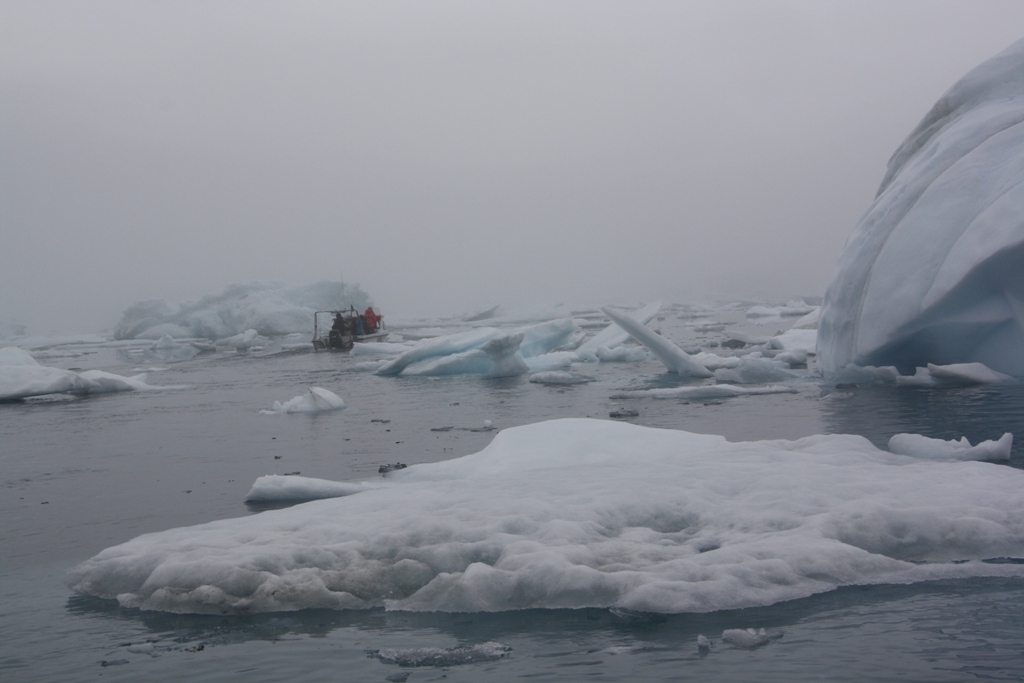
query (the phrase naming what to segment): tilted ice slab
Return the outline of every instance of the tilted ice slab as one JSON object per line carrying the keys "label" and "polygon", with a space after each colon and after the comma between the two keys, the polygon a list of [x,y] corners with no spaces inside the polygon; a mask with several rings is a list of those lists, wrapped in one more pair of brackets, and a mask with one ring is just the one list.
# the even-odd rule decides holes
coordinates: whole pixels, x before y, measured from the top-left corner
{"label": "tilted ice slab", "polygon": [[[580,360],[585,361],[599,361],[598,351],[603,348],[612,349],[622,344],[630,338],[630,334],[613,320],[613,323],[580,345],[576,350]],[[657,315],[663,303],[659,300],[637,310],[622,314],[643,325],[648,323]]]}
{"label": "tilted ice slab", "polygon": [[70,570],[69,585],[74,591],[118,600],[125,607],[195,613],[259,612],[313,608],[366,608],[383,605],[392,610],[493,611],[533,608],[617,607],[654,612],[703,612],[771,604],[829,591],[835,587],[985,576],[1024,576],[1024,564],[982,562],[987,558],[1024,558],[1024,471],[981,462],[938,462],[892,454],[857,436],[814,436],[795,441],[728,442],[721,437],[586,419],[564,419],[504,430],[481,452],[453,460],[396,470],[378,489],[261,514],[144,535],[104,551]]}
{"label": "tilted ice slab", "polygon": [[848,240],[824,300],[819,326],[819,366],[827,378],[851,364],[878,366],[895,365],[903,372],[929,364],[981,362],[997,371],[1021,378],[1024,372],[1024,246],[1024,43],[1023,39],[963,76],[936,104],[894,154],[876,198]]}
{"label": "tilted ice slab", "polygon": [[606,307],[601,310],[631,336],[651,351],[667,368],[671,372],[686,376],[701,378],[714,376],[712,372],[696,361],[688,354],[670,341],[655,332],[631,317]]}

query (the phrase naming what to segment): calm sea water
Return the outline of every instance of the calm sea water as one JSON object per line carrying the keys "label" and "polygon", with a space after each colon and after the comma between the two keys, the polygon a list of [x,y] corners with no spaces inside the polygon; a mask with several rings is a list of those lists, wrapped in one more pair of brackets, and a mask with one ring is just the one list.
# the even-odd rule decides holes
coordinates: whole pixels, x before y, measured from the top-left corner
{"label": "calm sea water", "polygon": [[[494,433],[471,431],[490,418],[499,429],[557,417],[608,417],[610,410],[637,409],[636,424],[724,435],[731,440],[800,437],[816,433],[858,433],[883,446],[894,432],[915,432],[945,438],[991,439],[1009,430],[1019,435],[1010,467],[1024,468],[1024,391],[1021,387],[932,390],[890,387],[824,388],[810,378],[798,383],[799,393],[711,401],[609,400],[616,389],[677,385],[658,362],[589,365],[582,370],[599,378],[590,384],[557,389],[529,383],[526,378],[383,378],[346,369],[361,358],[301,351],[202,356],[183,362],[144,363],[120,349],[79,343],[35,351],[41,363],[68,368],[100,368],[123,374],[154,365],[167,369],[149,375],[150,384],[188,386],[174,390],[0,404],[0,681],[174,680],[319,681],[641,680],[764,681],[925,681],[1024,680],[1024,582],[1000,579],[849,588],[772,607],[707,614],[661,616],[598,610],[533,610],[501,614],[424,614],[318,611],[238,617],[172,615],[125,610],[110,601],[72,595],[62,584],[65,570],[105,548],[144,533],[258,512],[241,501],[258,475],[292,473],[339,480],[372,479],[380,464],[433,462],[475,452],[489,443]],[[345,398],[347,410],[321,415],[264,416],[258,411],[302,393],[309,385],[324,386]],[[695,326],[719,320],[752,332],[773,333],[783,322],[746,323],[742,318],[690,321],[669,314],[658,325],[681,344],[718,337]],[[725,628],[764,627],[782,636],[756,651],[717,646],[699,653],[697,634],[716,639]],[[436,666],[405,666],[378,657],[379,652],[432,647]],[[512,648],[500,659],[464,662],[467,648],[492,640]]]}

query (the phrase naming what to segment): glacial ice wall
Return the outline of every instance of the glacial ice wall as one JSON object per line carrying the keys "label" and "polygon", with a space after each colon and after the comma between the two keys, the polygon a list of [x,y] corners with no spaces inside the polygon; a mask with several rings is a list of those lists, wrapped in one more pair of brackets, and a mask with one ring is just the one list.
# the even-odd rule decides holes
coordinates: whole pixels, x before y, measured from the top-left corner
{"label": "glacial ice wall", "polygon": [[1023,39],[963,76],[936,104],[893,155],[877,196],[846,244],[822,305],[818,344],[819,366],[826,377],[840,373],[847,365],[897,366],[903,373],[928,363],[944,364],[980,362],[995,370],[1024,378],[1024,225],[1024,43]]}

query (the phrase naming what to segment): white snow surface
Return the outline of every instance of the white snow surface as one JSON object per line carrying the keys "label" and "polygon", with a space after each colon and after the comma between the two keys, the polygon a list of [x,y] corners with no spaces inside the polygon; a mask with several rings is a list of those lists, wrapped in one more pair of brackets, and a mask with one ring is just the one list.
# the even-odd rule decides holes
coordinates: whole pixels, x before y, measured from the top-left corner
{"label": "white snow surface", "polygon": [[903,372],[928,364],[982,363],[999,372],[1024,379],[1024,269],[1020,265],[1024,259],[1024,39],[967,73],[943,96],[894,153],[876,198],[847,242],[825,296],[819,324],[819,365],[826,377],[840,372],[849,364],[899,367]]}
{"label": "white snow surface", "polygon": [[363,608],[465,612],[544,608],[614,607],[667,613],[704,612],[771,604],[829,591],[835,587],[985,576],[1024,576],[1024,564],[982,562],[987,558],[1024,558],[1024,472],[986,462],[933,462],[890,453],[857,436],[814,436],[794,441],[727,442],[725,438],[590,419],[563,419],[504,430],[480,453],[396,471],[376,489],[255,515],[147,534],[105,550],[69,571],[68,585],[77,592],[115,599],[124,607],[194,613],[245,613],[321,608]]}
{"label": "white snow surface", "polygon": [[1011,454],[1013,435],[1007,431],[999,440],[986,440],[973,447],[964,436],[958,441],[929,438],[922,435],[901,433],[891,437],[887,447],[891,452],[915,457],[945,460],[997,460],[1008,461]]}
{"label": "white snow surface", "polygon": [[293,286],[280,283],[258,282],[230,285],[222,293],[205,296],[194,302],[179,303],[157,300],[137,302],[124,311],[115,331],[116,339],[158,339],[165,333],[176,338],[197,337],[212,339],[226,339],[253,329],[265,337],[312,331],[313,315],[316,310],[335,310],[353,305],[358,310],[364,310],[371,302],[367,294],[356,284],[324,281],[303,286]]}
{"label": "white snow surface", "polygon": [[271,410],[262,410],[261,414],[317,413],[342,409],[346,407],[343,400],[336,394],[326,389],[319,387],[310,387],[306,393],[295,397],[285,402],[275,401]]}
{"label": "white snow surface", "polygon": [[305,501],[346,496],[361,492],[372,488],[364,484],[343,482],[293,475],[265,475],[256,480],[244,500],[250,503],[288,502]]}

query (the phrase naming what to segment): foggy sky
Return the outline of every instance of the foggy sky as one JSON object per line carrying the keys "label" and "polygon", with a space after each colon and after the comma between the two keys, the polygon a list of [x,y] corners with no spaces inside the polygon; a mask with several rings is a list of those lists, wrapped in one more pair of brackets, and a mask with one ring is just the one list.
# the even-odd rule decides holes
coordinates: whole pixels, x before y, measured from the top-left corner
{"label": "foggy sky", "polygon": [[360,283],[385,313],[397,317],[458,313],[496,304],[511,308],[551,303],[588,304],[752,298],[768,300],[823,293],[845,239],[873,199],[890,154],[957,78],[1024,35],[1024,4],[1018,0],[737,2],[251,2],[21,2],[6,0],[0,10],[0,318],[29,324],[30,332],[109,330],[127,305],[142,299],[192,300],[236,282],[271,280],[298,284],[338,278]]}

